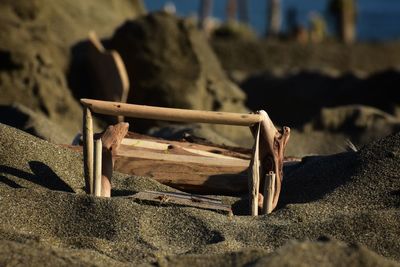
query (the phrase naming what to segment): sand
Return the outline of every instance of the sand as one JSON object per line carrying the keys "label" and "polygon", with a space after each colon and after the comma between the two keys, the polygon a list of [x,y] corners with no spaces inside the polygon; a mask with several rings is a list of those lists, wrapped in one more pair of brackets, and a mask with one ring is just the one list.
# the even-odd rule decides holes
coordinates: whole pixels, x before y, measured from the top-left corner
{"label": "sand", "polygon": [[[358,152],[350,152],[328,156],[304,158],[301,164],[286,170],[284,188],[278,210],[272,214],[255,218],[236,215],[232,217],[216,212],[188,207],[146,203],[130,199],[125,196],[141,190],[173,190],[149,178],[141,177],[132,177],[116,174],[113,181],[113,197],[109,199],[93,197],[83,194],[82,158],[80,154],[47,142],[7,126],[0,125],[0,246],[0,265],[28,265],[129,266],[148,265],[171,266],[307,266],[398,266],[400,259],[400,210],[400,180],[397,174],[400,163],[400,134],[393,135],[364,147]],[[246,200],[232,197],[224,200],[234,202],[234,213],[241,213]]]}

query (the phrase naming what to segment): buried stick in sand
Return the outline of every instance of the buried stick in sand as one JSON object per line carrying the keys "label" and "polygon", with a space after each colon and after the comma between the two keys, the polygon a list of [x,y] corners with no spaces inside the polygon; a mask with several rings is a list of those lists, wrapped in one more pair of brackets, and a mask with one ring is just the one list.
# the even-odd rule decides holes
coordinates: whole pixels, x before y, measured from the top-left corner
{"label": "buried stick in sand", "polygon": [[93,179],[93,168],[94,164],[93,159],[94,150],[93,135],[93,121],[91,112],[89,108],[85,107],[83,115],[83,148],[84,166],[85,182],[86,192],[89,194],[93,194],[94,190],[93,185],[94,180]]}
{"label": "buried stick in sand", "polygon": [[263,190],[264,199],[263,200],[262,214],[269,214],[272,212],[273,208],[273,198],[275,194],[275,181],[276,177],[274,172],[271,171],[266,175]]}
{"label": "buried stick in sand", "polygon": [[97,196],[101,196],[102,184],[102,143],[101,139],[97,139],[94,144],[95,144],[94,149],[95,158],[94,165],[94,186],[93,184],[94,191],[94,195]]}

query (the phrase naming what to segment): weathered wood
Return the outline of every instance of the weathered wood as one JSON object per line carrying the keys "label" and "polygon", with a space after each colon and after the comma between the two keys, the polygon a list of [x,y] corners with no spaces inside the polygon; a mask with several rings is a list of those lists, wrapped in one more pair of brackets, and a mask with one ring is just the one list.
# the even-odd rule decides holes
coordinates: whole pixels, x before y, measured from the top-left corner
{"label": "weathered wood", "polygon": [[[171,142],[165,141],[146,140],[134,138],[124,138],[121,143],[123,147],[125,146],[130,148],[134,147],[135,148],[142,148],[154,150],[163,152],[168,153],[177,149],[181,149],[192,154],[208,157],[221,159],[234,160],[241,160],[236,157],[229,156],[215,153],[215,152],[219,152],[222,150],[217,150],[213,147],[212,151],[208,151],[206,146],[199,146],[188,143],[169,141]],[[244,165],[248,165],[247,160],[244,164]],[[247,155],[243,155],[241,156],[247,158]]]}
{"label": "weathered wood", "polygon": [[94,195],[97,196],[101,196],[102,181],[102,143],[101,139],[97,139],[94,144],[95,144],[94,149],[95,158],[94,165]]}
{"label": "weathered wood", "polygon": [[233,125],[250,126],[261,121],[263,117],[258,114],[246,114],[222,112],[191,110],[157,107],[113,102],[87,99],[81,99],[81,103],[85,106],[89,107],[94,112],[101,114],[118,116],[119,115],[138,118],[172,121],[208,123]]}
{"label": "weathered wood", "polygon": [[128,197],[129,198],[137,199],[142,200],[153,201],[167,204],[168,203],[194,207],[206,209],[226,212],[230,215],[232,215],[232,210],[230,205],[222,204],[221,200],[213,198],[197,195],[195,195],[184,193],[162,192],[150,191],[143,191],[145,192],[140,192]]}
{"label": "weathered wood", "polygon": [[[168,147],[176,147],[181,148],[188,151],[192,149],[200,151],[208,152],[213,154],[213,157],[217,157],[219,156],[231,158],[240,159],[250,160],[251,156],[251,148],[229,147],[221,145],[213,144],[209,142],[205,144],[204,143],[192,142],[185,140],[175,141],[167,140],[146,135],[143,135],[131,132],[128,132],[127,136],[123,140],[120,145],[129,145],[146,148],[163,150]],[[148,141],[156,143],[154,148],[147,146],[151,143],[146,143]],[[142,143],[143,140],[145,143]]]}
{"label": "weathered wood", "polygon": [[115,170],[119,172],[139,176],[150,177],[161,183],[187,192],[199,194],[208,194],[237,195],[247,193],[247,167],[231,167],[211,166],[189,163],[170,162],[157,160],[117,157],[115,163]]}
{"label": "weathered wood", "polygon": [[273,199],[275,192],[274,193],[275,187],[275,181],[276,177],[275,173],[271,171],[265,176],[265,180],[263,190],[264,202],[263,200],[262,214],[269,214],[272,212],[273,208]]}
{"label": "weathered wood", "polygon": [[84,165],[85,187],[87,194],[93,194],[94,190],[93,185],[93,151],[94,147],[93,142],[93,121],[90,109],[85,106],[83,114],[83,151]]}
{"label": "weathered wood", "polygon": [[173,148],[161,151],[157,150],[145,150],[138,148],[127,146],[121,146],[119,150],[116,154],[117,156],[137,158],[170,161],[174,162],[187,163],[194,163],[213,166],[229,166],[248,167],[248,161],[240,159],[221,158],[206,156],[202,156],[190,153],[185,154],[181,155],[177,154],[173,154],[178,150]]}
{"label": "weathered wood", "polygon": [[113,126],[109,126],[106,130],[102,135],[101,139],[103,148],[102,159],[102,173],[101,186],[102,184],[101,192],[101,196],[106,197],[111,197],[111,182],[114,164],[116,155],[121,142],[128,131],[129,125],[130,124],[121,122]]}
{"label": "weathered wood", "polygon": [[283,177],[283,172],[284,152],[288,141],[290,136],[290,127],[283,127],[283,131],[278,131],[271,120],[268,115],[265,111],[259,111],[259,113],[263,118],[261,125],[260,152],[260,162],[261,166],[260,177],[265,177],[265,175],[271,171],[275,172],[276,178],[275,187],[272,208],[273,210],[277,205],[281,189],[281,185]]}
{"label": "weathered wood", "polygon": [[[247,171],[251,154],[251,149],[242,149],[234,150],[212,145],[203,145],[182,141],[172,141],[154,138],[154,137],[132,133],[128,133],[129,138],[124,138],[119,149],[126,149],[125,145],[140,150],[162,153],[170,146],[181,148],[188,148],[200,151],[204,151],[211,154],[210,157],[223,156],[245,160],[248,162],[246,166],[238,166],[234,165],[230,166],[210,166],[201,164],[159,160],[120,156],[115,156],[115,164],[114,169],[121,173],[140,176],[151,177],[159,182],[178,189],[192,193],[199,194],[205,194],[240,195],[248,193]],[[192,153],[193,151],[174,149],[174,148],[165,153],[181,155],[202,156],[201,153]],[[301,159],[295,158],[290,158],[284,161],[285,166],[299,163]],[[70,146],[63,146],[78,151],[82,152],[82,147]],[[261,208],[263,203],[261,199]]]}
{"label": "weathered wood", "polygon": [[259,184],[260,184],[260,170],[259,151],[260,129],[260,123],[256,125],[255,140],[253,148],[252,158],[250,163],[249,170],[248,186],[249,190],[250,213],[253,217],[258,215]]}

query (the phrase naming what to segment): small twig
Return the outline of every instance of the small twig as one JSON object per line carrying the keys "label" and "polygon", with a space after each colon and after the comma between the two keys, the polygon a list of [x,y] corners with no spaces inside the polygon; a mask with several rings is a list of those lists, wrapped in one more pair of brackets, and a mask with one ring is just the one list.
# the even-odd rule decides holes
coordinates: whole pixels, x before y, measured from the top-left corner
{"label": "small twig", "polygon": [[95,152],[94,171],[94,195],[97,196],[101,196],[102,184],[102,143],[101,139],[97,139],[95,143],[95,147],[94,152]]}
{"label": "small twig", "polygon": [[89,194],[93,194],[94,190],[93,185],[93,123],[92,116],[91,112],[89,108],[85,107],[83,115],[83,146],[84,166],[84,170],[85,182],[86,192]]}

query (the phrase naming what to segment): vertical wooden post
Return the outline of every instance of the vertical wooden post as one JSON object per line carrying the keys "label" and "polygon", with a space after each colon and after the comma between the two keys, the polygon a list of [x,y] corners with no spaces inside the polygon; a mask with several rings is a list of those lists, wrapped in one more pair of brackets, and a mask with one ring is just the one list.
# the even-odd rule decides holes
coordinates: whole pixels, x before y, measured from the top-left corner
{"label": "vertical wooden post", "polygon": [[270,171],[269,173],[265,175],[265,181],[263,191],[263,197],[264,195],[263,203],[262,214],[270,214],[272,211],[274,207],[273,206],[273,198],[275,194],[275,182],[276,176],[274,172]]}
{"label": "vertical wooden post", "polygon": [[84,163],[85,189],[88,194],[92,194],[94,192],[93,185],[93,147],[94,149],[93,140],[93,121],[91,111],[88,107],[84,107],[83,118],[83,149]]}
{"label": "vertical wooden post", "polygon": [[97,196],[101,196],[102,184],[102,143],[101,139],[97,139],[95,143],[94,152],[95,152],[94,171],[94,195]]}
{"label": "vertical wooden post", "polygon": [[250,213],[253,216],[258,216],[258,198],[260,178],[260,166],[259,151],[260,129],[260,123],[258,123],[256,127],[255,141],[253,149],[252,158],[250,164],[248,181],[249,191]]}

